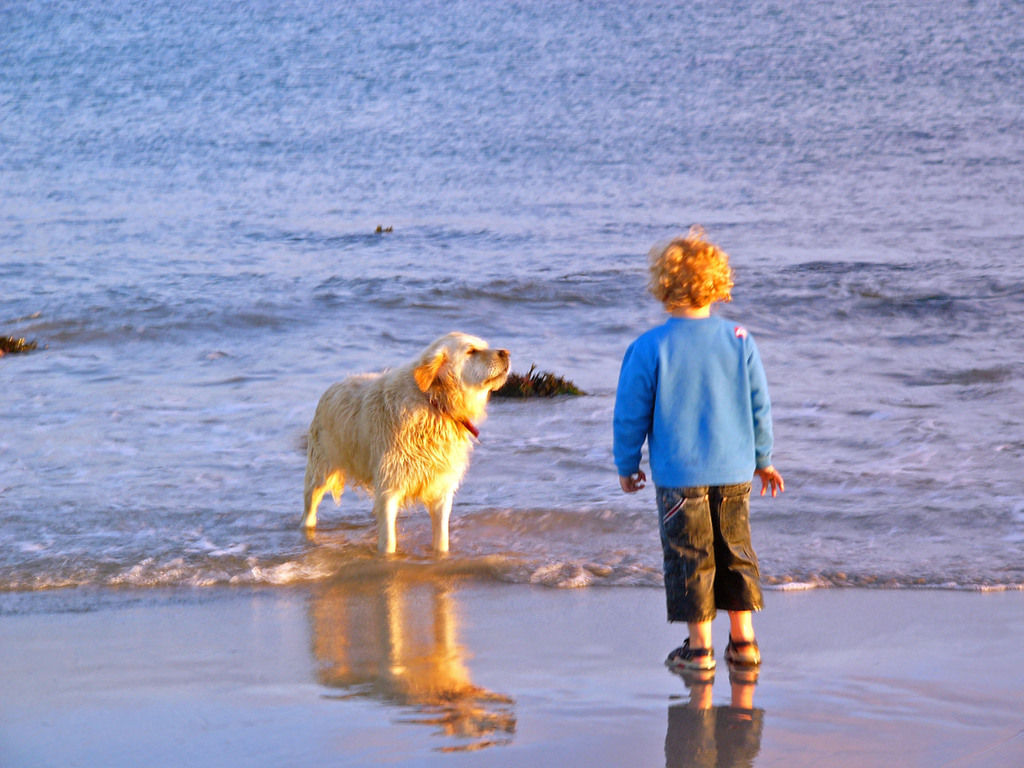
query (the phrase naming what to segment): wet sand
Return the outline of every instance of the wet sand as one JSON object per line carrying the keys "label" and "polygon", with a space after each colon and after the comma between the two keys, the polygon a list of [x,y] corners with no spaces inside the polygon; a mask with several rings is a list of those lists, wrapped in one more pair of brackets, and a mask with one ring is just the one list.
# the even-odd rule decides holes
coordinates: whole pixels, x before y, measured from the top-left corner
{"label": "wet sand", "polygon": [[1024,766],[1024,678],[1024,594],[928,591],[842,590],[766,593],[767,606],[756,622],[765,661],[755,686],[732,680],[723,658],[727,620],[715,621],[718,669],[712,681],[685,681],[662,667],[664,655],[683,640],[685,629],[665,623],[662,593],[655,589],[606,588],[570,591],[418,576],[415,571],[372,575],[304,588],[62,592],[0,596],[0,766],[34,766],[361,766],[365,765],[604,766],[905,766]]}

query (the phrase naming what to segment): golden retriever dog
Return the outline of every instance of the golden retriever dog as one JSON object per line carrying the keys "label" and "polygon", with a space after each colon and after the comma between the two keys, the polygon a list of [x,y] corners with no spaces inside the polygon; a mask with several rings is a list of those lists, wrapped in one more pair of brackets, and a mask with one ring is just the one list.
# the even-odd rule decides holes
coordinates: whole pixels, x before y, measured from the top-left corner
{"label": "golden retriever dog", "polygon": [[454,494],[468,466],[472,440],[479,436],[477,425],[483,420],[489,395],[506,381],[509,371],[509,351],[491,348],[481,339],[461,333],[450,333],[434,341],[413,361],[401,367],[378,373],[354,375],[330,387],[319,401],[309,429],[302,526],[309,530],[315,528],[317,508],[325,493],[330,490],[337,504],[346,484],[368,490],[374,497],[373,513],[378,527],[378,551],[390,554],[396,551],[396,520],[399,509],[417,502],[425,505],[431,517],[433,549],[439,554],[449,551],[449,520]]}

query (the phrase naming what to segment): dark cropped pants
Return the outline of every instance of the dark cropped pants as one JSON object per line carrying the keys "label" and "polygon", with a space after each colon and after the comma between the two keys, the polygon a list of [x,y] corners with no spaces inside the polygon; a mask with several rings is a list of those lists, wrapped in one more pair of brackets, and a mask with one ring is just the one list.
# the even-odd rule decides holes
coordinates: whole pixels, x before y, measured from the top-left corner
{"label": "dark cropped pants", "polygon": [[700,622],[713,619],[718,609],[729,611],[760,610],[763,606],[758,563],[751,543],[749,517],[749,499],[751,487],[750,482],[736,485],[686,488],[657,488],[660,529],[664,558],[664,575],[669,622]]}

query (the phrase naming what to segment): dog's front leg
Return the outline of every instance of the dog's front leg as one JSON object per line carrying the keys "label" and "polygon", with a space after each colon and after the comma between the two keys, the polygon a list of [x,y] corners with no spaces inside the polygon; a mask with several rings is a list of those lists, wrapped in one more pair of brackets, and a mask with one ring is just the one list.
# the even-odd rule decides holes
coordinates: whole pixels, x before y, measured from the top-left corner
{"label": "dog's front leg", "polygon": [[453,503],[453,493],[448,493],[439,501],[432,503],[428,508],[432,523],[432,530],[433,548],[436,553],[447,553],[449,549],[449,525],[450,515]]}
{"label": "dog's front leg", "polygon": [[394,554],[397,546],[396,535],[396,524],[400,503],[399,498],[394,494],[382,491],[376,494],[373,511],[375,516],[378,530],[378,551],[383,554]]}

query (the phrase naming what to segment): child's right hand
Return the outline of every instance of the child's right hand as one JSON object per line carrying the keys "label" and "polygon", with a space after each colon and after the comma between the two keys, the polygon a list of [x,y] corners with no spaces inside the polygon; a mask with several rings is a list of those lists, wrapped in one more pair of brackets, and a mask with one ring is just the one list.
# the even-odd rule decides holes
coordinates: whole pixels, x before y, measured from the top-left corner
{"label": "child's right hand", "polygon": [[646,477],[642,470],[638,470],[635,474],[628,476],[619,476],[620,486],[625,493],[633,493],[638,491],[645,487]]}
{"label": "child's right hand", "polygon": [[771,495],[774,499],[778,492],[784,492],[784,482],[782,476],[772,465],[763,469],[758,469],[754,471],[761,480],[762,486],[760,495],[765,496],[769,486],[771,489]]}

